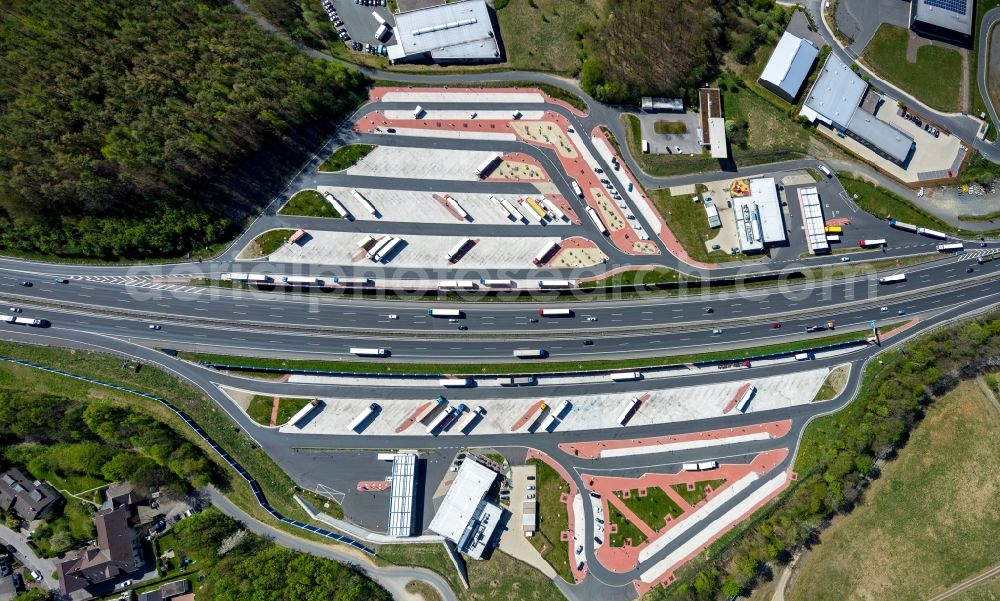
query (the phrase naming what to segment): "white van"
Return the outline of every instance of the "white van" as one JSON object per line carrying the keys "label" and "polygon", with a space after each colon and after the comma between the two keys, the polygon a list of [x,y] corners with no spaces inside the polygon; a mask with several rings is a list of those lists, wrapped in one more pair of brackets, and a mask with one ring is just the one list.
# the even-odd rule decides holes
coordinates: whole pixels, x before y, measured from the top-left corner
{"label": "white van", "polygon": [[824,174],[827,178],[832,178],[833,174],[829,168],[822,164],[821,163],[818,167],[819,171]]}

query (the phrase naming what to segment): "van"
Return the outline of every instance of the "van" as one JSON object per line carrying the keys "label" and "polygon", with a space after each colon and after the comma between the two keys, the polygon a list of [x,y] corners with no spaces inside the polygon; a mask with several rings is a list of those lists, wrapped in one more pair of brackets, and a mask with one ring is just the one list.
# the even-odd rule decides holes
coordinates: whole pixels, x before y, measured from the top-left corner
{"label": "van", "polygon": [[832,178],[832,174],[831,170],[821,163],[818,167],[819,171],[824,174],[827,178]]}

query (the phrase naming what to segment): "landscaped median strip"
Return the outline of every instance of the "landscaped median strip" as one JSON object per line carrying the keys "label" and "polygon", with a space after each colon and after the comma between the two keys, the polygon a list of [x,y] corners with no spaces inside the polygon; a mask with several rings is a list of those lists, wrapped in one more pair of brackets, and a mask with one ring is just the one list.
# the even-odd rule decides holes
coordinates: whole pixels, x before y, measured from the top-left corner
{"label": "landscaped median strip", "polygon": [[283,359],[181,352],[178,357],[216,369],[248,372],[312,374],[317,375],[374,375],[461,376],[508,375],[523,374],[601,372],[610,370],[672,367],[691,364],[708,364],[771,358],[806,351],[822,351],[864,342],[868,337],[871,330],[861,330],[806,340],[738,349],[695,354],[628,359],[558,362],[457,364],[369,362]]}

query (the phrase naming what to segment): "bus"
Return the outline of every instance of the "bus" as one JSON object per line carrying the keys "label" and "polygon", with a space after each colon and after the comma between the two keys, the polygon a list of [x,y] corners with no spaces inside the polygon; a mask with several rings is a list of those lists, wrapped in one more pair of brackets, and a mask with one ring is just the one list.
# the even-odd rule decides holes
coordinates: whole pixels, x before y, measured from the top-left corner
{"label": "bus", "polygon": [[544,349],[517,349],[513,351],[513,356],[520,359],[539,358],[545,358],[548,356],[548,352]]}
{"label": "bus", "polygon": [[361,356],[386,357],[390,353],[389,349],[383,348],[368,348],[352,347],[348,350],[350,354]]}
{"label": "bus", "polygon": [[601,218],[594,209],[588,206],[586,209],[587,214],[589,215],[592,221],[597,228],[600,233],[604,235],[608,235],[608,231]]}
{"label": "bus", "polygon": [[917,228],[917,233],[921,235],[944,240],[948,237],[945,233],[927,228],[921,228]]}
{"label": "bus", "polygon": [[572,286],[571,281],[567,280],[557,280],[552,279],[548,280],[538,280],[538,288],[568,288]]}
{"label": "bus", "polygon": [[427,309],[427,315],[433,317],[461,318],[463,314],[462,311],[457,309]]}
{"label": "bus", "polygon": [[475,170],[475,175],[481,179],[486,177],[501,160],[501,155],[498,153],[493,153],[478,166]]}
{"label": "bus", "polygon": [[906,274],[897,274],[893,275],[884,277],[878,279],[879,284],[890,284],[895,283],[902,282],[906,281]]}
{"label": "bus", "polygon": [[625,426],[632,417],[640,402],[640,401],[637,397],[625,402],[625,406],[617,421],[620,426]]}
{"label": "bus", "polygon": [[542,249],[532,260],[532,263],[537,266],[545,262],[559,247],[559,242],[549,241]]}
{"label": "bus", "polygon": [[889,223],[891,227],[904,231],[907,231],[915,234],[918,230],[917,226],[907,223],[901,222],[894,220],[890,220]]}
{"label": "bus", "polygon": [[447,260],[452,263],[457,262],[467,252],[468,248],[472,245],[473,241],[471,238],[465,237],[455,244],[447,254]]}
{"label": "bus", "polygon": [[569,317],[573,315],[573,311],[570,309],[540,309],[538,312],[540,316],[547,317]]}
{"label": "bus", "polygon": [[835,234],[839,235],[843,233],[843,226],[826,226],[824,229],[825,233],[830,234]]}
{"label": "bus", "polygon": [[936,250],[940,252],[960,252],[964,251],[964,245],[961,243],[946,243],[936,245]]}
{"label": "bus", "polygon": [[866,248],[879,247],[885,246],[888,242],[884,239],[863,239],[858,242],[858,246],[862,248]]}

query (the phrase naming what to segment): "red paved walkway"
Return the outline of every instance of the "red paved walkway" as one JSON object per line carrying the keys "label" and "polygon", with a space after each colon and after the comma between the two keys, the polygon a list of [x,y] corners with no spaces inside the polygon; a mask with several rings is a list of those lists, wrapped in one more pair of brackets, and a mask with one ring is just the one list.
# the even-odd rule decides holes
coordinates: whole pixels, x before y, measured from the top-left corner
{"label": "red paved walkway", "polygon": [[357,483],[356,487],[359,492],[374,492],[387,490],[391,487],[391,483],[388,481],[382,480],[380,481],[362,481]]}
{"label": "red paved walkway", "polygon": [[751,385],[751,383],[745,383],[740,387],[736,393],[732,398],[726,405],[723,410],[723,414],[727,414],[734,409],[736,405],[747,391]]}
{"label": "red paved walkway", "polygon": [[396,434],[404,431],[414,424],[422,415],[427,408],[432,405],[432,402],[428,401],[412,412],[410,416],[398,425],[395,429]]}
{"label": "red paved walkway", "polygon": [[519,430],[535,418],[535,414],[546,404],[542,401],[538,401],[526,410],[522,416],[511,426],[510,431],[513,432]]}
{"label": "red paved walkway", "polygon": [[789,432],[792,424],[791,419],[774,422],[750,425],[743,427],[722,429],[668,436],[633,439],[619,439],[571,443],[562,443],[558,445],[561,450],[568,454],[580,457],[594,459],[598,458],[602,450],[630,448],[707,439],[723,439],[735,436],[767,431],[772,439],[781,438]]}
{"label": "red paved walkway", "polygon": [[270,419],[270,426],[276,426],[279,412],[280,402],[280,396],[274,396],[273,401],[271,414]]}

